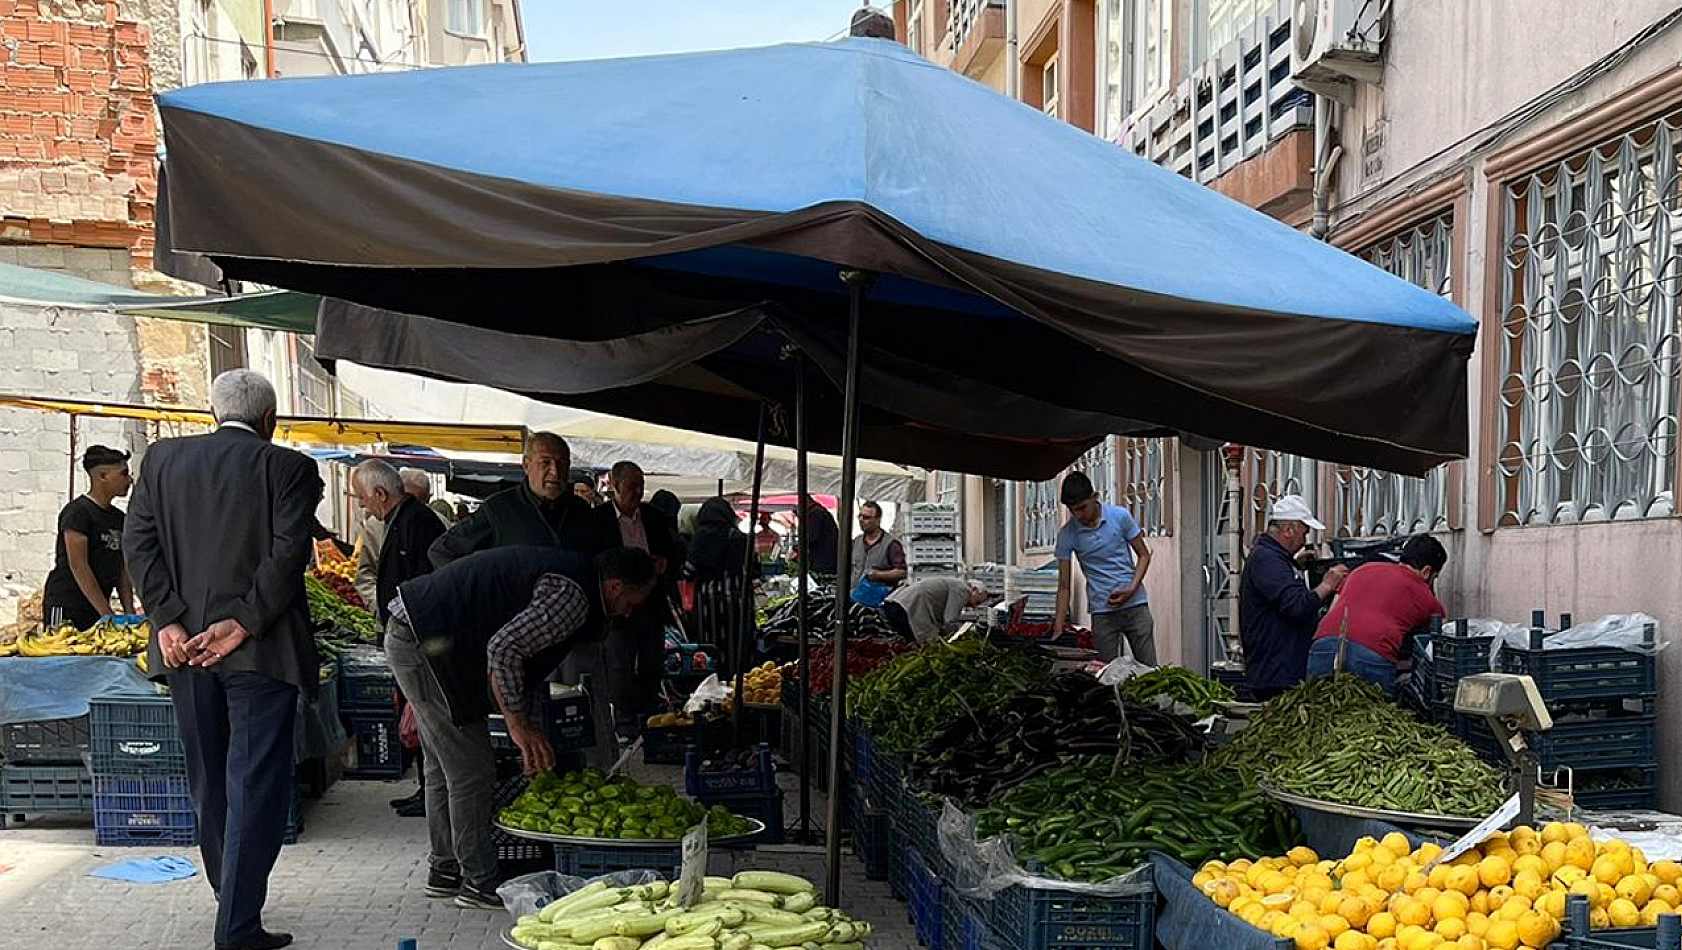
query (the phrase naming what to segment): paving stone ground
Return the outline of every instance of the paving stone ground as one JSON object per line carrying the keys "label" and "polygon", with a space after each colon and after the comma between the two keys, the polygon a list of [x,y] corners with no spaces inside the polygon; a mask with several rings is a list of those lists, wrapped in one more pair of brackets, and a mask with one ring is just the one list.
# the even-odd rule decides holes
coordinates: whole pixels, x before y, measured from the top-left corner
{"label": "paving stone ground", "polygon": [[[295,934],[300,950],[393,950],[399,937],[417,937],[421,950],[495,948],[510,923],[506,915],[461,909],[423,896],[426,850],[424,820],[395,817],[386,801],[412,791],[413,779],[386,782],[342,781],[306,807],[306,828],[299,842],[284,848],[273,875],[264,924]],[[200,862],[194,849],[97,848],[90,819],[79,816],[46,816],[0,831],[0,950],[125,950],[129,948],[210,948],[214,903],[203,876],[161,885],[124,884],[88,877],[91,871],[106,864],[142,856],[173,854]],[[842,908],[879,928],[871,950],[913,950],[917,945],[902,904],[891,897],[884,882],[865,880],[862,866],[848,852],[843,859]],[[823,883],[823,849],[790,845],[751,852],[714,854],[712,871],[720,874],[751,866],[802,873]],[[679,770],[637,769],[639,778],[682,782]],[[822,797],[815,797],[814,813],[821,823]]]}

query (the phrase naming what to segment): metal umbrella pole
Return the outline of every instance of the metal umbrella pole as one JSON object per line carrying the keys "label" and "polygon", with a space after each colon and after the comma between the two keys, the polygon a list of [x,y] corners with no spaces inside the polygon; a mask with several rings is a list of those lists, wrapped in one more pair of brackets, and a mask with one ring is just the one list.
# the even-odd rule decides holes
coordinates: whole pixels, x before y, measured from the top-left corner
{"label": "metal umbrella pole", "polygon": [[805,359],[797,350],[795,354],[795,437],[797,460],[797,548],[802,554],[798,562],[797,585],[797,668],[799,675],[798,717],[801,729],[799,775],[800,838],[804,842],[811,833],[811,792],[812,738],[810,700],[812,686],[809,655],[809,566],[806,527],[807,523],[808,471]]}
{"label": "metal umbrella pole", "polygon": [[846,642],[849,629],[849,581],[846,576],[851,570],[852,536],[850,524],[854,500],[857,462],[858,386],[860,371],[860,324],[864,298],[874,280],[873,273],[848,269],[839,274],[849,291],[848,338],[843,393],[842,469],[838,505],[844,527],[838,533],[836,608],[836,628],[833,643],[832,713],[830,724],[829,784],[826,813],[826,901],[837,907],[841,898],[840,836],[843,781],[843,727],[846,704]]}
{"label": "metal umbrella pole", "polygon": [[748,542],[744,547],[740,615],[736,626],[734,703],[733,708],[733,732],[735,744],[741,746],[744,714],[744,684],[750,631],[754,625],[754,589],[752,581],[752,569],[757,553],[753,535],[758,518],[761,493],[769,411],[767,404],[762,401],[759,406],[758,432],[750,509]]}

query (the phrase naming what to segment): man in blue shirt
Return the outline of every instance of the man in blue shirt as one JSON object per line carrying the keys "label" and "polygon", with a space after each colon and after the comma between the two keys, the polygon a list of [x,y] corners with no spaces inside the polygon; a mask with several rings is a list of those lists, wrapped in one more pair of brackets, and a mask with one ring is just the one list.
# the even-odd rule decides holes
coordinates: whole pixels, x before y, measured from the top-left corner
{"label": "man in blue shirt", "polygon": [[1059,573],[1054,624],[1061,631],[1068,614],[1071,584],[1071,555],[1077,558],[1085,579],[1095,647],[1105,661],[1120,657],[1124,637],[1134,661],[1153,667],[1157,664],[1153,622],[1143,584],[1152,557],[1141,530],[1126,507],[1101,503],[1088,476],[1076,471],[1062,481],[1060,497],[1072,517],[1059,530],[1056,545]]}
{"label": "man in blue shirt", "polygon": [[1310,590],[1295,557],[1306,545],[1310,531],[1324,529],[1302,497],[1287,494],[1272,504],[1265,533],[1258,538],[1244,566],[1241,582],[1239,610],[1240,634],[1245,662],[1245,684],[1255,701],[1266,702],[1306,679],[1308,653],[1322,609],[1340,587],[1349,570],[1341,564],[1332,566],[1319,586]]}

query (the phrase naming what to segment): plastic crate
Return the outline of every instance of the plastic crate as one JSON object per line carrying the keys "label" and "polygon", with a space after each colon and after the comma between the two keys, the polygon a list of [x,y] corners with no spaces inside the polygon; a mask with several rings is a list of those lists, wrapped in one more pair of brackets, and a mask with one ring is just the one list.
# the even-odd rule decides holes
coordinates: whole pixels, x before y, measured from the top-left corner
{"label": "plastic crate", "polygon": [[878,753],[874,755],[871,767],[872,775],[871,780],[866,786],[869,800],[872,804],[893,814],[897,813],[904,788],[903,781],[904,759],[897,755],[885,755]]}
{"label": "plastic crate", "polygon": [[401,776],[404,771],[403,750],[398,733],[398,714],[393,710],[388,713],[351,713],[346,716],[346,726],[352,737],[347,749],[344,777],[348,779],[389,779]]}
{"label": "plastic crate", "polygon": [[897,844],[901,847],[917,851],[928,866],[944,879],[950,877],[950,868],[939,845],[938,832],[938,810],[929,807],[913,795],[905,793],[898,801],[894,816],[894,826]]}
{"label": "plastic crate", "polygon": [[96,844],[102,846],[191,846],[197,843],[197,821],[186,777],[137,773],[126,775],[99,775],[94,780],[94,812]]}
{"label": "plastic crate", "polygon": [[1657,768],[1632,768],[1600,771],[1576,771],[1573,777],[1573,794],[1575,807],[1589,809],[1653,809],[1658,806]]}
{"label": "plastic crate", "polygon": [[1541,768],[1546,773],[1562,766],[1585,769],[1648,768],[1656,765],[1656,716],[1631,716],[1555,724],[1553,729],[1536,736],[1534,745]]}
{"label": "plastic crate", "polygon": [[339,659],[338,685],[341,709],[348,713],[364,711],[382,711],[394,708],[397,685],[384,651],[370,647],[355,647],[342,653]]}
{"label": "plastic crate", "polygon": [[0,757],[12,764],[57,765],[84,765],[84,755],[89,752],[90,738],[89,716],[81,717],[0,724]]}
{"label": "plastic crate", "polygon": [[849,774],[854,784],[859,787],[870,788],[874,774],[875,752],[874,742],[867,727],[862,724],[849,719],[846,726],[846,732],[849,738],[851,758],[848,762]]}
{"label": "plastic crate", "polygon": [[916,850],[908,848],[903,851],[904,877],[910,915],[918,941],[929,950],[943,950],[944,911],[941,879]]}
{"label": "plastic crate", "polygon": [[760,743],[752,756],[752,763],[749,768],[708,771],[703,769],[704,760],[699,750],[692,745],[687,748],[685,767],[685,790],[692,797],[702,802],[730,801],[740,797],[763,796],[772,793],[780,794],[777,784],[775,767],[768,743]]}
{"label": "plastic crate", "polygon": [[[491,837],[499,862],[504,865],[505,873],[516,867],[534,866],[540,863],[548,867],[554,867],[554,849],[551,844],[514,836],[492,825]],[[511,804],[523,794],[528,784],[526,777],[517,771],[499,779],[493,789],[493,816],[503,808]]]}
{"label": "plastic crate", "polygon": [[[587,694],[577,694],[559,698],[546,699],[541,706],[542,723],[553,749],[558,752],[594,748],[597,740],[591,700]],[[509,735],[504,716],[494,715],[487,718],[493,748],[506,751],[518,749]]]}
{"label": "plastic crate", "polygon": [[1588,700],[1642,698],[1657,695],[1656,657],[1615,648],[1558,649],[1523,649],[1504,646],[1496,660],[1503,671],[1528,675],[1534,680],[1544,702],[1550,705]]}
{"label": "plastic crate", "polygon": [[955,535],[959,533],[958,511],[955,506],[920,504],[902,511],[903,524],[899,526],[901,535],[905,537],[920,535]]}
{"label": "plastic crate", "polygon": [[1155,892],[1119,897],[1094,897],[1068,891],[1012,885],[997,893],[989,909],[989,926],[1003,944],[1018,950],[1152,950],[1154,938],[1156,898]]}
{"label": "plastic crate", "polygon": [[86,766],[40,766],[0,764],[0,828],[6,815],[55,814],[86,814],[93,811],[93,779]]}
{"label": "plastic crate", "polygon": [[865,807],[855,799],[852,803],[848,820],[851,830],[854,853],[864,866],[866,878],[870,880],[884,880],[888,875],[888,866],[893,854],[891,838],[891,820],[888,814],[880,810]]}
{"label": "plastic crate", "polygon": [[905,544],[908,565],[930,565],[957,564],[959,560],[959,547],[957,541],[950,537],[916,537]]}
{"label": "plastic crate", "polygon": [[1473,636],[1439,632],[1431,635],[1431,665],[1440,681],[1456,682],[1466,676],[1489,671],[1489,657],[1493,635]]}
{"label": "plastic crate", "polygon": [[711,803],[721,804],[739,816],[760,820],[765,826],[764,831],[740,845],[730,845],[730,847],[751,847],[763,844],[783,844],[784,826],[784,795],[779,789],[766,794],[719,799]]}
{"label": "plastic crate", "polygon": [[687,760],[687,750],[696,737],[695,727],[679,726],[678,727],[648,728],[643,731],[643,760],[646,765],[684,765]]}
{"label": "plastic crate", "polygon": [[95,774],[125,775],[135,773],[185,775],[186,757],[172,704],[168,697],[152,695],[113,695],[93,698],[89,701],[92,769]]}
{"label": "plastic crate", "polygon": [[560,844],[555,846],[555,868],[559,873],[584,878],[626,870],[651,870],[673,880],[681,874],[681,848],[677,846],[669,848],[619,848],[608,846],[579,846]]}
{"label": "plastic crate", "polygon": [[942,937],[946,950],[993,950],[994,944],[984,914],[974,903],[963,897],[952,887],[946,885],[943,889],[942,898],[943,922]]}
{"label": "plastic crate", "polygon": [[1618,929],[1590,931],[1590,905],[1586,897],[1574,895],[1567,899],[1566,934],[1562,942],[1554,945],[1572,950],[1677,950],[1682,947],[1682,918],[1675,913],[1660,916],[1656,927]]}

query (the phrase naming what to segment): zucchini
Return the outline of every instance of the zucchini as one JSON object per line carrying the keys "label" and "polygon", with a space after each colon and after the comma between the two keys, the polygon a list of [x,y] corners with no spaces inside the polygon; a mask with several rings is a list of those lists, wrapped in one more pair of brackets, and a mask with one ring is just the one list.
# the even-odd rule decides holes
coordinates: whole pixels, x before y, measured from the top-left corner
{"label": "zucchini", "polygon": [[767,891],[782,894],[814,893],[816,889],[812,883],[796,875],[773,871],[750,871],[738,872],[731,880],[733,888]]}
{"label": "zucchini", "polygon": [[[618,930],[623,918],[617,915],[611,915],[600,919],[593,919],[574,926],[571,931],[571,938],[575,943],[594,945],[596,941],[609,937],[620,936]],[[619,950],[614,947],[604,947],[597,950]]]}
{"label": "zucchini", "polygon": [[665,931],[654,935],[642,944],[642,950],[655,950],[671,939],[671,935]]}
{"label": "zucchini", "polygon": [[744,903],[741,909],[745,912],[746,916],[756,921],[760,921],[787,926],[799,925],[807,920],[801,914],[761,904]]}
{"label": "zucchini", "polygon": [[721,940],[719,950],[747,950],[752,943],[752,939],[749,935],[738,932],[733,932]]}
{"label": "zucchini", "polygon": [[830,925],[823,921],[811,921],[803,924],[762,931],[753,934],[758,942],[774,948],[796,947],[806,942],[819,940],[829,933]]}
{"label": "zucchini", "polygon": [[689,933],[698,932],[713,922],[718,922],[721,927],[737,927],[746,921],[747,915],[739,908],[722,904],[703,910],[691,910],[666,920],[664,926],[666,931],[673,936],[679,936]]}
{"label": "zucchini", "polygon": [[782,903],[783,908],[797,914],[803,914],[812,909],[816,906],[816,895],[812,892],[802,892],[785,897]]}
{"label": "zucchini", "polygon": [[622,901],[622,890],[617,888],[609,888],[605,883],[597,881],[542,908],[539,914],[546,922],[552,922],[557,918],[579,914],[588,911],[612,906]]}
{"label": "zucchini", "polygon": [[605,936],[594,941],[591,946],[593,950],[639,950],[642,941],[634,937],[614,935],[616,936]]}
{"label": "zucchini", "polygon": [[841,943],[826,943],[821,945],[821,950],[863,950],[863,942],[843,942]]}
{"label": "zucchini", "polygon": [[714,937],[691,933],[683,936],[673,937],[661,945],[661,950],[718,950],[718,942]]}
{"label": "zucchini", "polygon": [[709,876],[703,877],[703,887],[723,889],[728,888],[733,886],[732,878],[719,876]]}
{"label": "zucchini", "polygon": [[618,936],[645,938],[655,934],[664,932],[667,922],[681,915],[682,910],[674,909],[646,915],[623,917],[617,921],[616,932]]}
{"label": "zucchini", "polygon": [[732,887],[719,892],[719,899],[724,900],[749,901],[776,906],[782,898],[778,894],[762,890]]}

